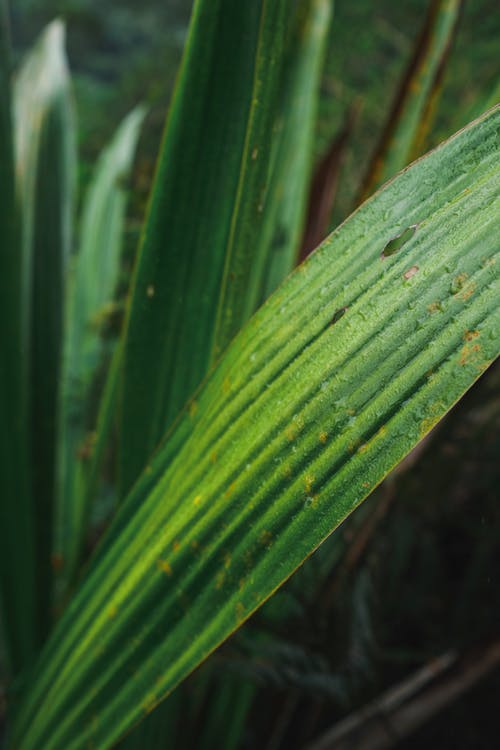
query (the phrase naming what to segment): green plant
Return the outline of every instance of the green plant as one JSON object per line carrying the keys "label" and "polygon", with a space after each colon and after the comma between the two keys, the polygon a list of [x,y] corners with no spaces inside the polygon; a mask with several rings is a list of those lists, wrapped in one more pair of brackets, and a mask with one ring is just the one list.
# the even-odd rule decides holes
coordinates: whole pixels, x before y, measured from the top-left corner
{"label": "green plant", "polygon": [[[15,749],[109,747],[147,714],[260,605],[426,435],[499,354],[497,226],[500,196],[499,107],[491,110],[382,187],[281,284],[295,265],[306,211],[318,86],[331,9],[329,0],[235,3],[230,0],[197,0],[172,102],[120,336],[97,404],[93,390],[103,353],[101,324],[118,281],[124,178],[129,169],[142,112],[131,114],[98,165],[83,210],[78,254],[70,256],[75,137],[69,80],[62,55],[62,25],[49,27],[17,78],[11,108],[5,32],[2,36],[0,224],[3,239],[1,316],[10,323],[2,333],[2,514],[1,577],[4,626],[13,682],[9,741]],[[378,152],[385,178],[404,166],[422,141],[422,113],[428,115],[461,3],[436,1],[388,129],[405,137],[384,140]],[[115,422],[117,438],[113,477],[117,510],[88,566],[84,566],[91,502],[98,493],[104,450]],[[370,170],[363,190],[372,190],[378,177]]]}

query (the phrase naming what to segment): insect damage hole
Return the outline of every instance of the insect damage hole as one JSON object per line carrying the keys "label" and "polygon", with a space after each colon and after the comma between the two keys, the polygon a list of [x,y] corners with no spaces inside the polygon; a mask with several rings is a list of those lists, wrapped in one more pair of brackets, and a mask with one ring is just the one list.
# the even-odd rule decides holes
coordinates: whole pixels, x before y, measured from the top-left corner
{"label": "insect damage hole", "polygon": [[349,307],[345,306],[337,310],[332,317],[331,321],[331,325],[335,324],[335,323],[343,317],[348,308]]}
{"label": "insect damage hole", "polygon": [[389,257],[394,254],[414,236],[418,225],[414,224],[409,226],[409,227],[388,241],[381,254],[381,258]]}

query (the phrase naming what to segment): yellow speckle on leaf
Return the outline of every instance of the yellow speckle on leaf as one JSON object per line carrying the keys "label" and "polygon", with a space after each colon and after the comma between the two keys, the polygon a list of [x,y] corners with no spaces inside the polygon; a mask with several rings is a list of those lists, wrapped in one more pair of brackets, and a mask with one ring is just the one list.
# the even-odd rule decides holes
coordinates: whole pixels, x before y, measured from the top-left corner
{"label": "yellow speckle on leaf", "polygon": [[482,263],[483,267],[486,267],[491,266],[496,264],[496,259],[493,255],[492,257],[486,257],[482,259]]}
{"label": "yellow speckle on leaf", "polygon": [[430,431],[435,425],[439,420],[443,414],[446,410],[446,406],[443,401],[439,401],[431,404],[428,416],[423,419],[420,424],[420,437],[422,437]]}
{"label": "yellow speckle on leaf", "polygon": [[291,424],[286,428],[285,433],[287,439],[291,442],[295,440],[299,433],[304,427],[304,421],[302,417],[298,415],[294,416]]}
{"label": "yellow speckle on leaf", "polygon": [[147,714],[151,713],[157,704],[157,696],[151,693],[146,698],[142,706],[144,713]]}
{"label": "yellow speckle on leaf", "polygon": [[231,554],[229,553],[225,553],[224,556],[224,566],[227,570],[231,565],[231,560],[232,562]]}
{"label": "yellow speckle on leaf", "polygon": [[468,281],[468,274],[464,272],[454,278],[451,289],[452,293],[460,299],[460,300],[465,301],[471,297],[477,289],[477,284],[473,281]]}
{"label": "yellow speckle on leaf", "polygon": [[118,612],[118,609],[116,605],[113,605],[109,608],[108,613],[108,618],[110,619],[114,619],[116,616]]}
{"label": "yellow speckle on leaf", "polygon": [[217,460],[217,453],[215,450],[210,453],[210,460],[212,464],[215,464]]}
{"label": "yellow speckle on leaf", "polygon": [[475,292],[477,288],[477,286],[474,282],[470,282],[463,290],[459,295],[459,298],[463,301],[467,301]]}
{"label": "yellow speckle on leaf", "polygon": [[151,285],[148,285],[146,292],[148,298],[150,298],[154,297],[155,293],[155,289],[154,285],[150,284]]}
{"label": "yellow speckle on leaf", "polygon": [[227,489],[224,494],[224,495],[226,498],[230,497],[233,493],[235,489],[236,483],[234,482],[232,482]]}
{"label": "yellow speckle on leaf", "polygon": [[306,475],[304,485],[304,489],[306,493],[310,493],[312,489],[313,485],[315,481],[315,477],[312,475]]}
{"label": "yellow speckle on leaf", "polygon": [[174,552],[178,551],[180,548],[180,544],[176,539],[172,544],[172,548]]}
{"label": "yellow speckle on leaf", "polygon": [[226,579],[226,575],[225,571],[221,571],[216,575],[215,582],[215,587],[218,591],[219,590],[223,587],[224,584]]}
{"label": "yellow speckle on leaf", "polygon": [[240,621],[244,619],[245,613],[245,607],[242,602],[237,602],[236,607],[236,616],[238,621]]}
{"label": "yellow speckle on leaf", "polygon": [[468,278],[468,274],[464,272],[455,277],[452,283],[452,290],[454,294],[457,294],[464,286]]}
{"label": "yellow speckle on leaf", "polygon": [[386,426],[383,424],[371,439],[365,443],[359,446],[357,452],[362,454],[368,450],[377,440],[381,438],[386,434],[387,430]]}
{"label": "yellow speckle on leaf", "polygon": [[319,435],[319,441],[323,444],[325,444],[327,442],[328,436],[327,432],[325,431],[321,431]]}
{"label": "yellow speckle on leaf", "polygon": [[199,507],[201,503],[202,499],[202,495],[200,494],[199,494],[195,496],[193,500],[193,504],[195,507]]}
{"label": "yellow speckle on leaf", "polygon": [[173,575],[172,574],[172,569],[169,563],[165,560],[160,558],[157,562],[158,569],[162,572],[169,576]]}
{"label": "yellow speckle on leaf", "polygon": [[317,494],[312,494],[308,496],[307,497],[304,504],[304,507],[309,508],[314,508],[317,504],[317,502],[320,496],[319,493],[315,493]]}
{"label": "yellow speckle on leaf", "polygon": [[230,391],[231,387],[231,382],[229,376],[225,376],[222,387],[223,393],[226,394]]}
{"label": "yellow speckle on leaf", "polygon": [[356,451],[360,444],[360,440],[361,439],[357,438],[356,439],[349,441],[347,448],[348,447],[349,452],[353,453]]}

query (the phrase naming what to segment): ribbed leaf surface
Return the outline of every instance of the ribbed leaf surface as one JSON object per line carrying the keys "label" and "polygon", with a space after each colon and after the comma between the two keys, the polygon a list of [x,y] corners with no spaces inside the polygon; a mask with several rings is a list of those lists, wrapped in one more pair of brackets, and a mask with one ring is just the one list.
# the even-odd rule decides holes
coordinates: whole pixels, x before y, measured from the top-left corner
{"label": "ribbed leaf surface", "polygon": [[[443,416],[500,352],[500,263],[498,242],[500,209],[500,108],[496,108],[401,174],[363,205],[291,276],[247,324],[133,490],[101,545],[84,583],[61,620],[47,648],[18,719],[13,744],[18,750],[71,750],[109,747],[124,730],[148,712],[263,602]],[[395,252],[397,234],[407,238]]]}

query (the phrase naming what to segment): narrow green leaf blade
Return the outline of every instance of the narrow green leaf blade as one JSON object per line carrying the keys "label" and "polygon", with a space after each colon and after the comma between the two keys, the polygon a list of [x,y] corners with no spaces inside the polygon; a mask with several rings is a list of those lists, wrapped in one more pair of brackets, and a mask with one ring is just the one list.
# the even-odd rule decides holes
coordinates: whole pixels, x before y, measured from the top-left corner
{"label": "narrow green leaf blade", "polygon": [[76,166],[76,143],[75,118],[69,73],[64,50],[64,26],[59,20],[49,25],[25,60],[16,80],[14,98],[17,185],[19,193],[22,227],[22,242],[25,288],[22,297],[26,312],[26,336],[29,355],[29,418],[31,430],[31,458],[33,469],[34,516],[36,527],[36,562],[39,628],[42,639],[48,628],[50,616],[51,584],[52,521],[56,487],[55,454],[58,393],[61,359],[65,274],[71,248]]}
{"label": "narrow green leaf blade", "polygon": [[[500,352],[500,250],[497,243],[500,212],[500,110],[499,106],[404,171],[366,202],[292,275],[246,325],[198,395],[195,409],[188,410],[129,496],[97,554],[86,579],[51,638],[19,717],[13,739],[16,750],[78,750],[93,742],[96,748],[108,748],[133,723],[146,714],[267,598],[443,416]],[[404,233],[408,240],[395,253],[393,238]]]}
{"label": "narrow green leaf blade", "polygon": [[378,187],[404,167],[414,158],[419,155],[418,150],[429,127],[439,93],[441,80],[455,34],[464,0],[431,0],[425,24],[397,94],[384,131],[361,189],[360,200],[364,200]]}
{"label": "narrow green leaf blade", "polygon": [[281,105],[277,123],[270,183],[263,211],[263,224],[256,238],[257,248],[244,249],[238,244],[237,253],[245,253],[249,266],[243,274],[244,283],[232,293],[234,297],[245,300],[234,326],[242,324],[281,282],[297,263],[301,234],[304,223],[312,168],[313,142],[321,75],[327,37],[333,9],[333,0],[302,0],[297,4],[296,15],[289,37],[280,90]]}
{"label": "narrow green leaf blade", "polygon": [[122,491],[127,490],[139,474],[162,435],[206,373],[212,354],[212,344],[226,256],[236,245],[248,249],[257,233],[261,206],[265,198],[274,96],[281,64],[284,8],[292,4],[289,0],[257,0],[251,3],[235,3],[231,0],[199,0],[195,3],[185,55],[170,110],[147,220],[132,287],[125,338],[119,456]]}
{"label": "narrow green leaf blade", "polygon": [[91,427],[94,415],[90,411],[90,391],[104,352],[100,321],[113,301],[121,268],[121,255],[126,203],[125,183],[131,168],[141,124],[145,114],[143,107],[137,107],[125,118],[111,142],[99,159],[83,205],[79,251],[74,259],[68,280],[63,363],[59,396],[58,465],[58,485],[54,540],[54,558],[61,573],[61,581],[69,581],[73,576],[79,559],[88,519],[87,467],[92,441]]}
{"label": "narrow green leaf blade", "polygon": [[34,653],[36,620],[34,608],[35,596],[34,533],[29,479],[28,438],[26,416],[26,395],[27,381],[25,363],[25,351],[20,342],[23,325],[22,284],[22,260],[17,221],[17,206],[15,196],[9,49],[6,11],[3,1],[0,5],[0,276],[0,485],[0,602],[7,654],[12,672],[16,673],[29,664]]}

